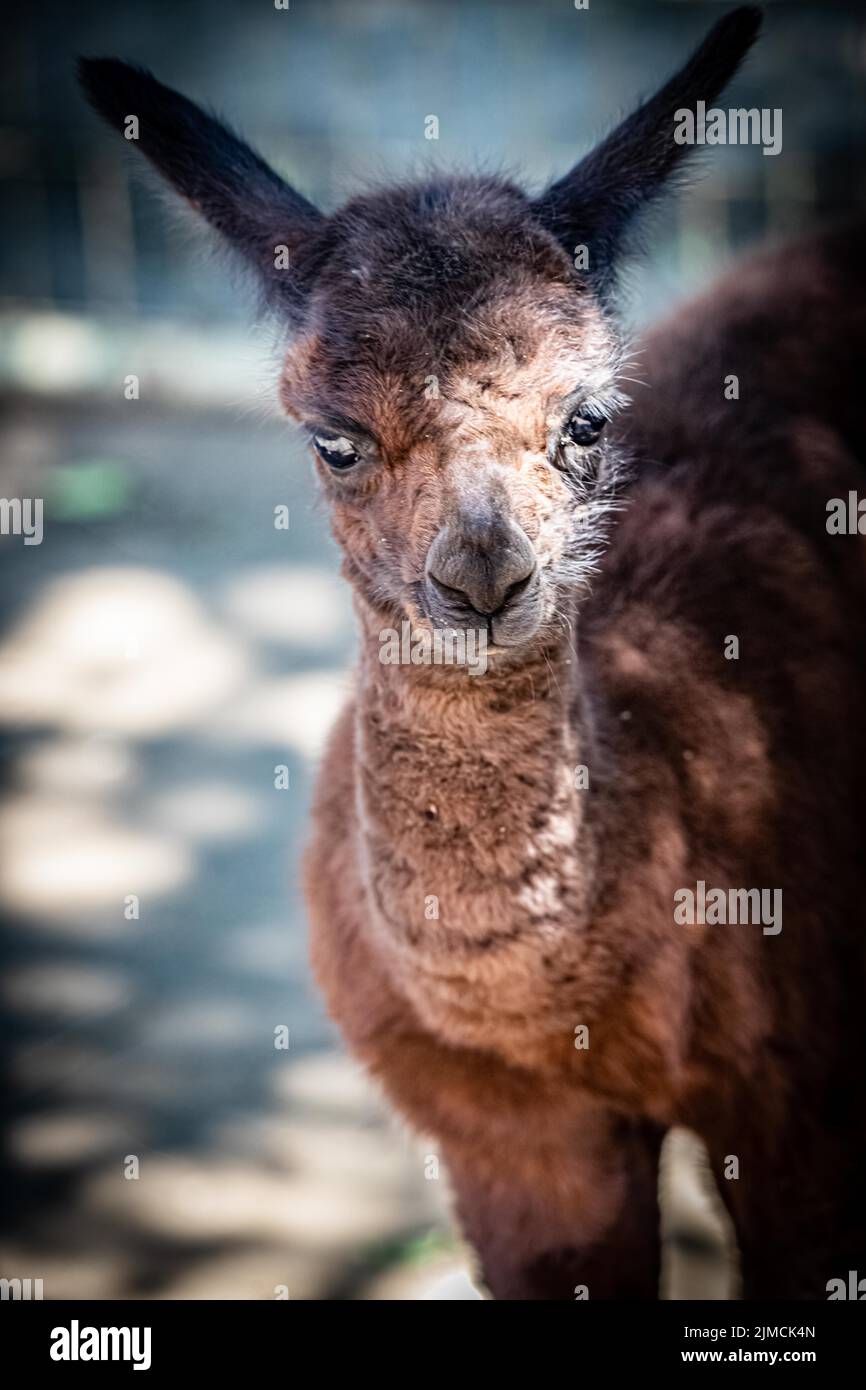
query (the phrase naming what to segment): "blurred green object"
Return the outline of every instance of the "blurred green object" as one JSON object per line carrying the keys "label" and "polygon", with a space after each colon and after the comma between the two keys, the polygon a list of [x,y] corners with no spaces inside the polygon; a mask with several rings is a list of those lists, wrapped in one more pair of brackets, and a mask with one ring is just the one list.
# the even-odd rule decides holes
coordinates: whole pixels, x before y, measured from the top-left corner
{"label": "blurred green object", "polygon": [[420,1232],[375,1242],[368,1246],[363,1255],[363,1262],[370,1271],[378,1271],[399,1265],[415,1266],[424,1264],[435,1256],[444,1253],[450,1253],[459,1249],[459,1244],[452,1232],[436,1228],[430,1228]]}
{"label": "blurred green object", "polygon": [[450,1231],[433,1228],[405,1243],[402,1253],[403,1262],[410,1264],[422,1264],[441,1254],[454,1252],[459,1249],[459,1244],[455,1236]]}
{"label": "blurred green object", "polygon": [[47,481],[45,501],[47,514],[54,519],[64,521],[89,520],[117,515],[129,507],[133,490],[128,468],[124,463],[105,459],[67,464],[51,469]]}

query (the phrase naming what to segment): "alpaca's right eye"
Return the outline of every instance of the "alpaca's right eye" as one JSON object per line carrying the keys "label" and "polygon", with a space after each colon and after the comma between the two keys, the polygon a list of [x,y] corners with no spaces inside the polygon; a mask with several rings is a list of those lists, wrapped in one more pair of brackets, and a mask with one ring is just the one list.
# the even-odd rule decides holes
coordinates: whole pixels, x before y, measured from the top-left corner
{"label": "alpaca's right eye", "polygon": [[361,456],[351,440],[344,436],[333,437],[313,436],[313,443],[319,455],[326,464],[336,471],[344,471],[352,467],[359,462]]}

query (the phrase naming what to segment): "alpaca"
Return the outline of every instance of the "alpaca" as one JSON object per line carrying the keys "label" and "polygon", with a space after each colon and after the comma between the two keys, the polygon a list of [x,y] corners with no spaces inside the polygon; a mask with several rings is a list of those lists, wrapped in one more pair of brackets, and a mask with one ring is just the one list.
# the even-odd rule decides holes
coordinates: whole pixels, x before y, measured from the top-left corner
{"label": "alpaca", "polygon": [[[866,879],[860,824],[864,767],[866,573],[860,536],[830,534],[827,505],[859,487],[863,454],[864,264],[842,231],[751,261],[647,337],[640,363],[650,389],[633,388],[614,310],[617,270],[639,215],[675,178],[691,147],[673,141],[675,112],[718,97],[753,42],[761,16],[747,7],[722,17],[684,67],[571,171],[534,200],[497,177],[441,177],[358,197],[326,218],[222,125],[142,71],[111,60],[84,60],[81,79],[93,104],[115,126],[138,114],[141,151],[257,271],[269,304],[292,331],[279,390],[285,410],[307,430],[355,602],[361,640],[354,693],[337,723],[320,774],[305,872],[316,976],[345,1039],[412,1126],[436,1139],[485,1286],[494,1299],[659,1298],[658,1153],[667,1129],[684,1124],[702,1137],[740,1246],[744,1298],[826,1298],[829,1281],[866,1267],[862,937]],[[406,623],[412,632],[478,632],[485,640],[485,671],[450,662],[382,660],[382,636]],[[719,916],[715,891],[742,910]],[[779,905],[768,932],[762,894]]]}

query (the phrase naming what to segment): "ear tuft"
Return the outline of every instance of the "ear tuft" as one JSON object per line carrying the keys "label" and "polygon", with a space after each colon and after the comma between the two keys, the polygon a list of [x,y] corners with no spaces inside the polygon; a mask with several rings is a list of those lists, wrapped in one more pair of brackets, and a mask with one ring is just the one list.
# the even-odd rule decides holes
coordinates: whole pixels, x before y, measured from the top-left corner
{"label": "ear tuft", "polygon": [[625,236],[637,215],[661,194],[690,147],[674,142],[675,112],[684,108],[693,108],[700,99],[709,104],[717,98],[734,75],[757,36],[763,18],[760,8],[746,5],[722,17],[680,71],[623,122],[563,178],[554,183],[534,204],[536,215],[573,255],[574,246],[585,245],[589,248],[589,275],[603,289],[612,277],[616,257]]}
{"label": "ear tuft", "polygon": [[[282,180],[253,150],[224,124],[141,68],[111,58],[80,58],[78,65],[79,81],[91,105],[113,127],[128,137],[131,146],[139,149],[182,196],[255,268],[269,293],[288,304],[298,300],[301,285],[293,266],[326,221],[316,208]],[[278,246],[288,249],[281,264]]]}

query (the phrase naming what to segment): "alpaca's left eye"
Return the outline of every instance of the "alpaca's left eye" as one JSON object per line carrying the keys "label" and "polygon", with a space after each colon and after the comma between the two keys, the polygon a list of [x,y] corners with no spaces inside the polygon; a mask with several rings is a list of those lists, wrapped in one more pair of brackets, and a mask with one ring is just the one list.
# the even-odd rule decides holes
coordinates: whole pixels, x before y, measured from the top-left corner
{"label": "alpaca's left eye", "polygon": [[587,447],[596,443],[607,422],[606,418],[599,413],[585,408],[571,416],[565,429],[566,442],[570,442],[582,447]]}
{"label": "alpaca's left eye", "polygon": [[352,467],[360,461],[360,454],[351,440],[344,436],[332,437],[314,436],[313,442],[319,455],[327,465],[336,471],[343,471]]}

